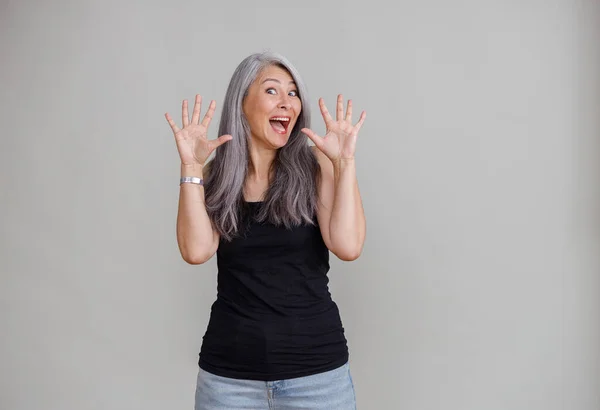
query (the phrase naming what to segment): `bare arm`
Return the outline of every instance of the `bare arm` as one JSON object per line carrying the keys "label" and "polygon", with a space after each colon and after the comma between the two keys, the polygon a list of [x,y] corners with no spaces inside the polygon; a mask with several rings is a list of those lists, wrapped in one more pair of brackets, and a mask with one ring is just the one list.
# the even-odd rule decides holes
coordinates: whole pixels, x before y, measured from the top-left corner
{"label": "bare arm", "polygon": [[[214,230],[206,210],[204,192],[204,187],[198,184],[184,183],[180,187],[180,191],[176,229],[178,245],[183,259],[190,264],[200,264],[205,262],[213,256],[217,249],[219,241],[219,235]],[[182,101],[182,120],[183,128],[179,128],[168,113],[164,114],[173,131],[181,161],[181,176],[193,176],[203,178],[203,166],[210,155],[217,147],[233,138],[229,135],[224,135],[214,140],[207,140],[207,130],[215,110],[215,102],[211,101],[209,108],[201,123],[200,121],[201,96],[197,94],[195,102],[191,123],[189,119],[187,100]]]}
{"label": "bare arm", "polygon": [[336,255],[340,260],[351,261],[357,259],[362,251],[366,234],[366,221],[356,175],[355,160],[338,161],[335,165],[323,154],[319,150],[314,150],[321,166],[322,176],[319,191],[319,202],[317,216],[324,241],[330,251]]}
{"label": "bare arm", "polygon": [[362,113],[359,121],[356,125],[352,126],[352,102],[348,100],[348,108],[345,118],[343,114],[343,96],[338,95],[336,110],[336,120],[333,120],[325,106],[323,99],[319,99],[320,109],[326,124],[327,131],[324,137],[319,136],[311,130],[306,128],[302,130],[314,142],[316,147],[314,151],[321,167],[322,176],[319,188],[319,200],[317,215],[323,238],[327,246],[338,258],[348,261],[357,259],[362,251],[366,234],[366,222],[356,175],[355,159],[354,155],[357,135],[366,117],[366,112]]}
{"label": "bare arm", "polygon": [[[177,233],[177,240],[180,252],[184,260],[191,264],[200,264],[209,260],[215,253],[218,247],[219,239],[219,235],[213,228],[205,207],[204,188],[202,185],[185,183],[180,186],[179,200],[176,229]],[[203,178],[203,171],[201,165],[187,165],[181,164],[181,176],[194,176]]]}

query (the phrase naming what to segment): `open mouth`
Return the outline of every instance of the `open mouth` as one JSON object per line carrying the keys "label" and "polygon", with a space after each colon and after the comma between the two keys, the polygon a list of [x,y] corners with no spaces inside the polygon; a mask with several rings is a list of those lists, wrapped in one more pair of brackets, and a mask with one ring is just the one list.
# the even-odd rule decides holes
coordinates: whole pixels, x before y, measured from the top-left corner
{"label": "open mouth", "polygon": [[274,130],[276,132],[280,134],[286,134],[290,123],[290,118],[288,117],[273,117],[269,119],[271,126]]}

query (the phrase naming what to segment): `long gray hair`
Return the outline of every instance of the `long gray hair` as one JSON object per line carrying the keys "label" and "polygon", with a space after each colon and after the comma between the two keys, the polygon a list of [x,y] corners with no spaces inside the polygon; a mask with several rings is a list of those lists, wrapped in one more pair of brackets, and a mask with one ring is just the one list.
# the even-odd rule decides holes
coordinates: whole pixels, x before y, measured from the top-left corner
{"label": "long gray hair", "polygon": [[258,220],[289,228],[303,223],[314,224],[318,195],[317,185],[320,177],[320,168],[316,158],[309,145],[306,136],[299,130],[310,127],[310,110],[306,87],[295,67],[284,56],[271,52],[263,52],[250,55],[241,62],[233,73],[225,97],[219,126],[218,135],[229,134],[233,136],[232,140],[216,148],[214,159],[207,164],[205,187],[205,200],[207,212],[215,228],[223,239],[229,241],[239,234],[241,227],[241,210],[244,204],[244,185],[249,167],[249,148],[250,128],[241,106],[250,86],[265,67],[273,65],[279,66],[288,71],[295,81],[302,106],[300,114],[286,145],[277,150],[276,156],[271,166],[272,177],[260,211],[257,216]]}

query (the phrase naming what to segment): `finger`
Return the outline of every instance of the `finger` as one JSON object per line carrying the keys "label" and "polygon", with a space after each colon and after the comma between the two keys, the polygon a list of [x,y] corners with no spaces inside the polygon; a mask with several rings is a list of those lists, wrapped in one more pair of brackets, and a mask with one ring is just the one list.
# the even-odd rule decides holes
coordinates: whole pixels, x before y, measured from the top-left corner
{"label": "finger", "polygon": [[359,131],[363,124],[365,119],[366,119],[366,113],[367,112],[363,111],[357,124],[355,125],[354,130],[354,135],[356,135]]}
{"label": "finger", "polygon": [[202,98],[200,95],[196,95],[192,119],[192,125],[195,125],[199,123],[199,120],[201,108]]}
{"label": "finger", "polygon": [[166,113],[165,116],[173,132],[176,133],[180,131],[180,130],[175,123],[169,113]]}
{"label": "finger", "polygon": [[226,135],[223,135],[216,139],[217,140],[212,141],[214,149],[233,139],[234,138],[230,135]]}
{"label": "finger", "polygon": [[234,138],[230,135],[222,135],[222,136],[214,140],[209,141],[210,152],[212,153],[214,151],[222,145]]}
{"label": "finger", "polygon": [[189,120],[188,101],[185,99],[184,98],[182,105],[182,121],[183,127],[185,127],[189,125]]}
{"label": "finger", "polygon": [[320,110],[324,119],[325,123],[328,124],[333,121],[333,120],[326,107],[323,98],[320,98],[319,101]]}
{"label": "finger", "polygon": [[337,98],[336,117],[336,121],[341,121],[343,117],[343,97],[340,93]]}
{"label": "finger", "polygon": [[351,122],[352,120],[352,100],[348,100],[346,115],[345,120]]}
{"label": "finger", "polygon": [[307,128],[302,128],[301,131],[308,136],[311,141],[319,148],[320,147],[323,139],[311,130]]}
{"label": "finger", "polygon": [[208,128],[209,125],[213,117],[216,105],[216,101],[212,100],[206,113],[202,121],[202,125]]}

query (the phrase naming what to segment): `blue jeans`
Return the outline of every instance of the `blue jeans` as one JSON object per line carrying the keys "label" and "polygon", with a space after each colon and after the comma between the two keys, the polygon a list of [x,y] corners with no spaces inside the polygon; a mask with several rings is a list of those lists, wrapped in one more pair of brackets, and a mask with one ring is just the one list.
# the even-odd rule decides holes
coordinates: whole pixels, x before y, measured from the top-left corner
{"label": "blue jeans", "polygon": [[297,409],[324,410],[356,410],[355,392],[348,362],[340,367],[329,371],[308,376],[276,381],[265,381],[234,379],[215,375],[202,369],[199,370],[195,398],[195,410],[236,410],[241,409],[264,410],[293,410]]}

